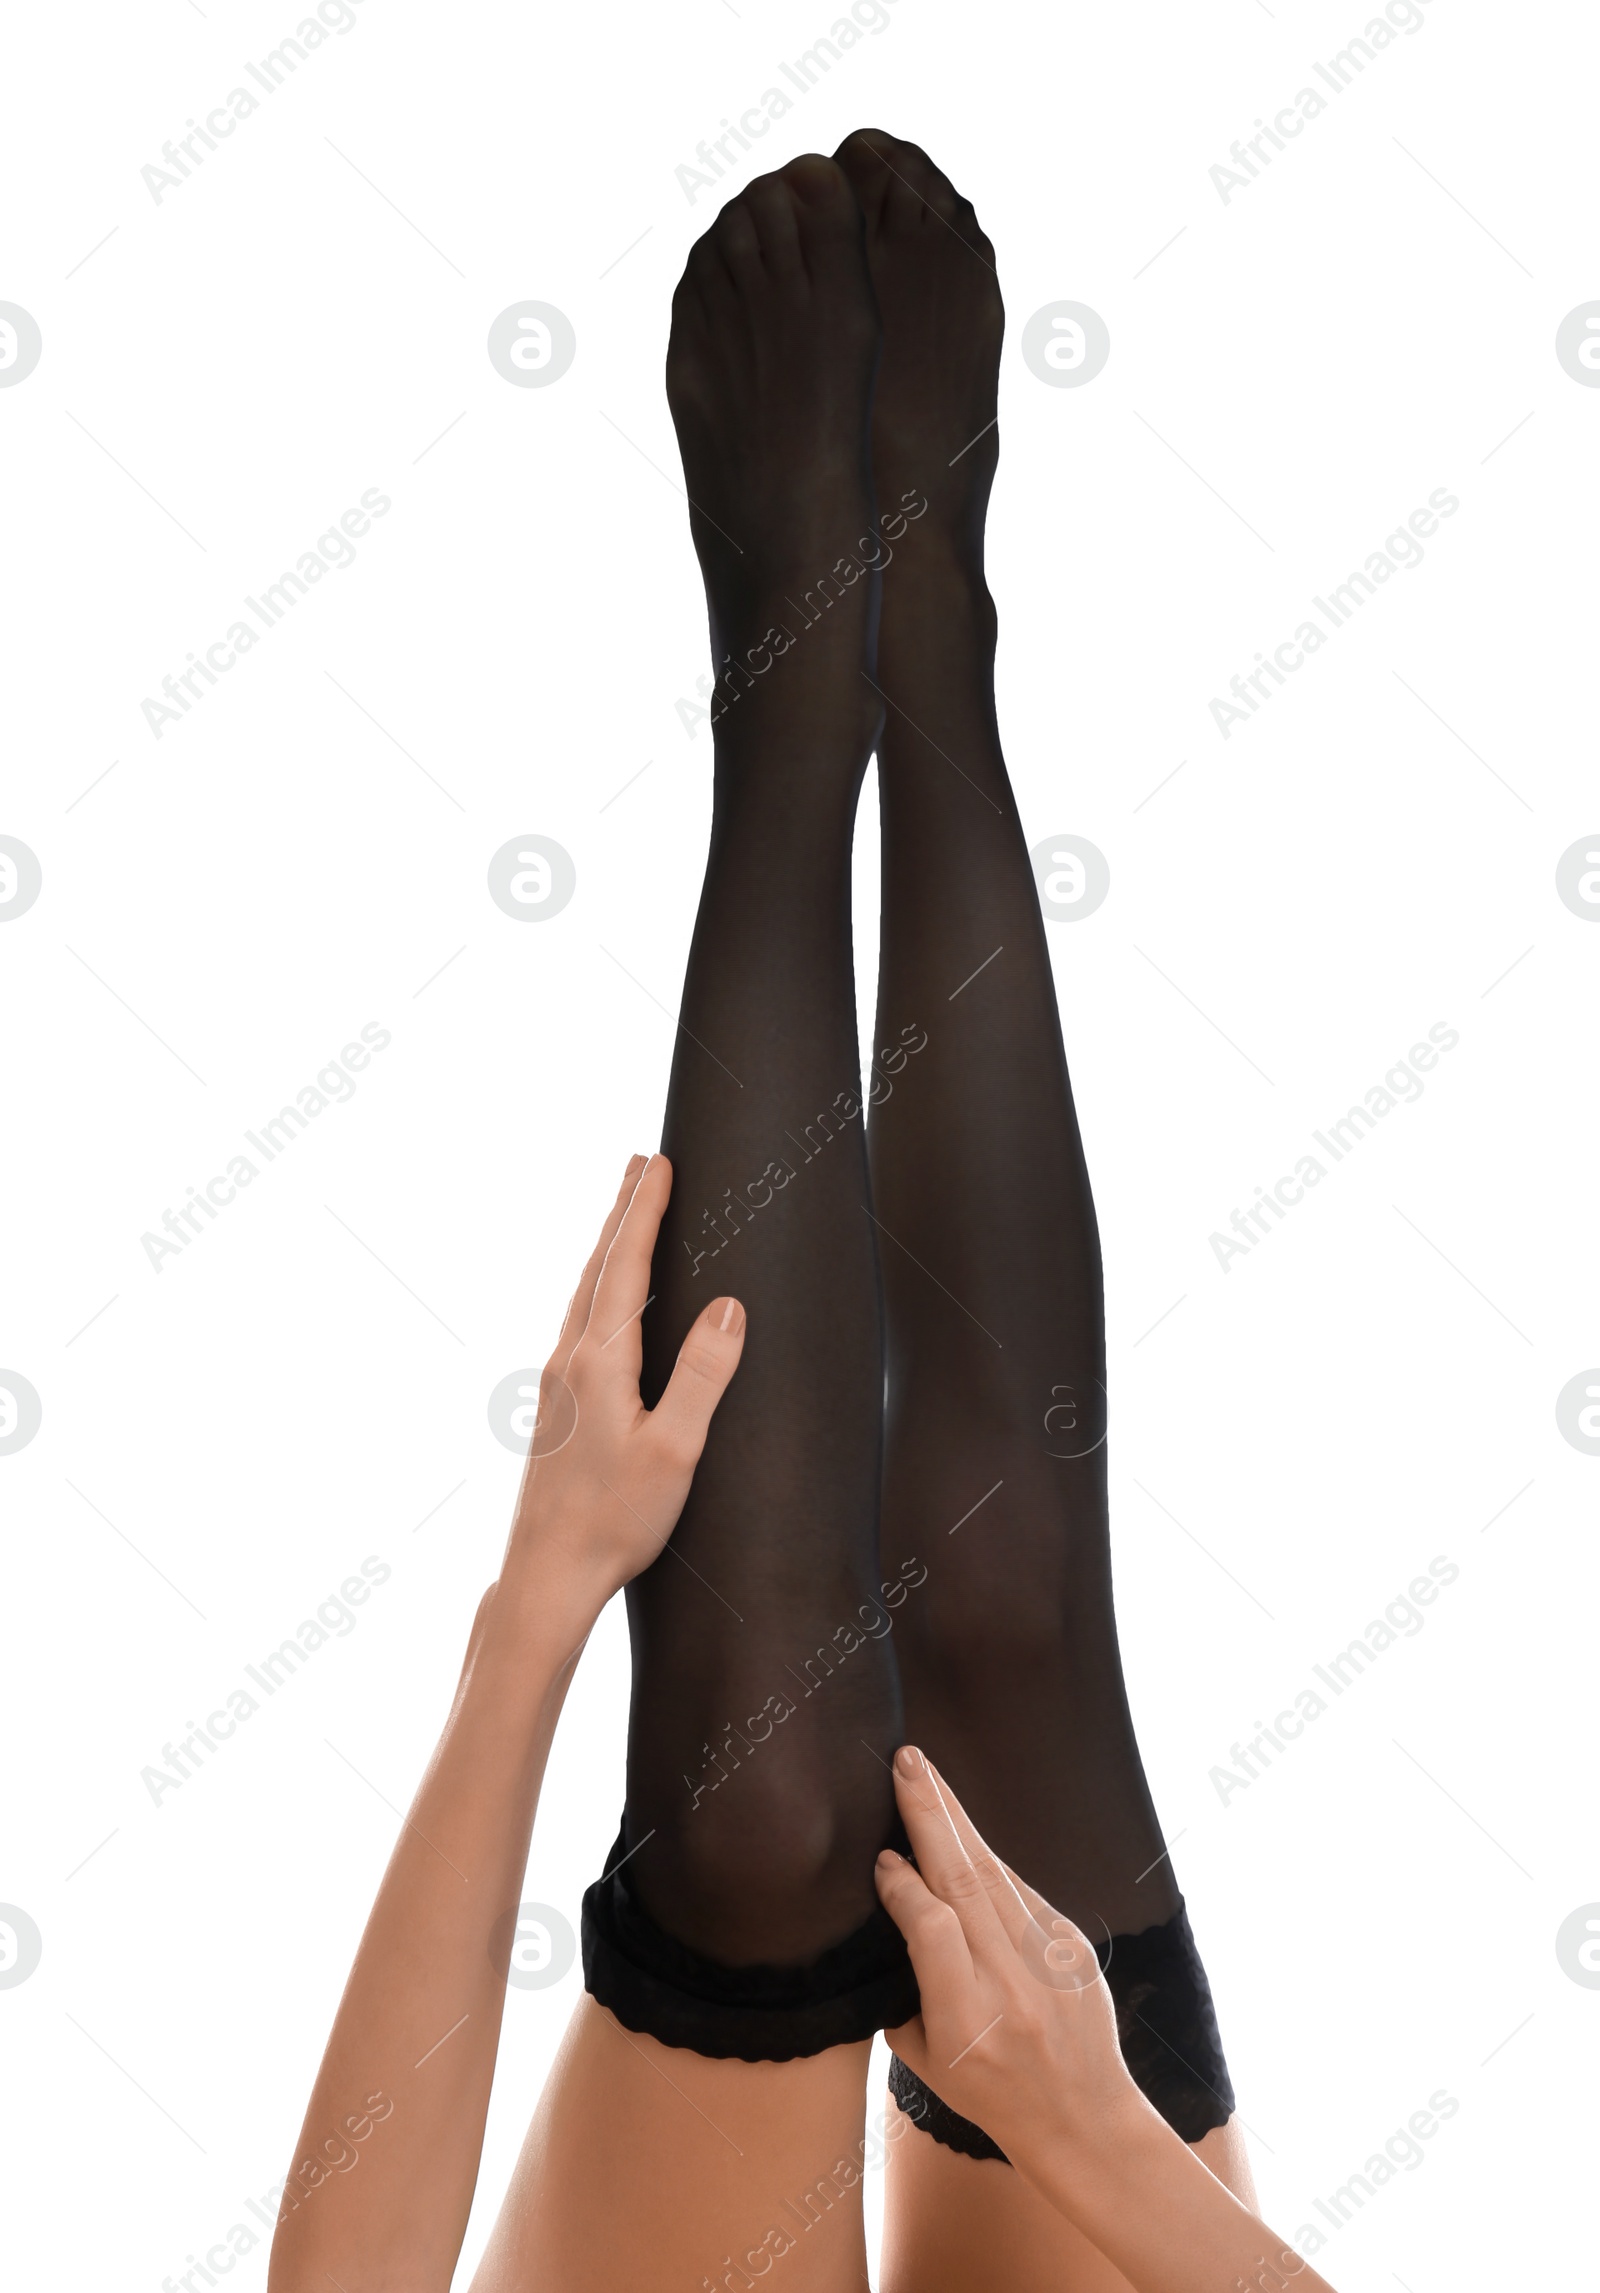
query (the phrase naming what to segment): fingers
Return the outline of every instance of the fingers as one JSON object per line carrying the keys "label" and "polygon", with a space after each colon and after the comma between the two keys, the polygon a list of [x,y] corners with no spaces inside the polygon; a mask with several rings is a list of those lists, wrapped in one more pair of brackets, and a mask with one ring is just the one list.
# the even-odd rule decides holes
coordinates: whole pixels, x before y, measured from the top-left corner
{"label": "fingers", "polygon": [[1006,1938],[1033,1977],[1060,1991],[1092,1988],[1101,1974],[1095,1947],[1077,1926],[1034,1889],[1024,1883],[990,1849],[941,1774],[930,1770],[947,1808],[955,1830],[989,1896]]}
{"label": "fingers", "polygon": [[676,1460],[692,1469],[701,1456],[711,1419],[738,1366],[743,1350],[746,1316],[736,1298],[718,1298],[696,1319],[683,1343],[671,1377],[651,1417],[652,1426]]}
{"label": "fingers", "polygon": [[1052,1922],[1065,1918],[1042,1894],[1007,1865],[1002,1865],[1026,1907],[1035,1919],[1049,1929]]}
{"label": "fingers", "polygon": [[[904,2029],[909,2045],[926,2040],[926,2018],[931,2015],[940,2028],[976,2028],[979,1987],[971,1950],[958,1913],[932,1891],[910,1862],[888,1849],[876,1860],[875,1877],[880,1900],[904,1936],[922,1997],[924,2015]],[[911,2056],[897,2045],[895,2050],[917,2067]]]}
{"label": "fingers", "polygon": [[643,1349],[637,1322],[648,1300],[652,1255],[672,1184],[671,1165],[663,1155],[651,1155],[636,1181],[608,1247],[599,1274],[585,1336],[609,1364],[618,1361],[637,1379]]}
{"label": "fingers", "polygon": [[957,1828],[951,1811],[960,1805],[923,1756],[911,1746],[902,1746],[894,1761],[896,1799],[922,1875],[931,1891],[956,1912],[974,1959],[1008,1954],[1027,1917],[1006,1875],[960,1810],[968,1834],[978,1851],[975,1856]]}
{"label": "fingers", "polygon": [[552,1359],[563,1366],[588,1323],[601,1271],[646,1161],[642,1155],[634,1155],[629,1161],[622,1182],[595,1247],[586,1263],[568,1307]]}
{"label": "fingers", "polygon": [[1030,1929],[1020,1948],[1031,1969],[1053,1988],[1075,1990],[1091,1988],[1103,1973],[1094,1944],[1084,1932],[1008,1866],[1004,1866],[1029,1915]]}
{"label": "fingers", "polygon": [[1004,1930],[1013,1943],[1019,1942],[1029,1923],[1030,1914],[1019,1893],[1013,1875],[984,1840],[946,1779],[930,1765],[930,1770],[958,1838],[994,1904]]}

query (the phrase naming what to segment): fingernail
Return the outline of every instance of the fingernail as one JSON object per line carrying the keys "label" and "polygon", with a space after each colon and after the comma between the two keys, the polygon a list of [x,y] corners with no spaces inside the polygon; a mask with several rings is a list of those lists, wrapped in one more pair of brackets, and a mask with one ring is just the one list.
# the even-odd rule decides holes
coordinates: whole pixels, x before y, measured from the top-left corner
{"label": "fingernail", "polygon": [[643,1155],[635,1154],[629,1160],[624,1179],[631,1179],[644,1168],[646,1159]]}
{"label": "fingernail", "polygon": [[[739,1335],[745,1324],[744,1310],[738,1300],[730,1297],[722,1301],[722,1309],[718,1326],[721,1331]],[[716,1303],[707,1311],[716,1314]]]}
{"label": "fingernail", "polygon": [[879,1855],[877,1859],[877,1868],[881,1870],[889,1870],[898,1867],[904,1860],[895,1850],[885,1848]]}
{"label": "fingernail", "polygon": [[907,1776],[915,1776],[922,1764],[922,1756],[917,1749],[909,1745],[903,1745],[897,1753],[895,1763],[901,1773]]}

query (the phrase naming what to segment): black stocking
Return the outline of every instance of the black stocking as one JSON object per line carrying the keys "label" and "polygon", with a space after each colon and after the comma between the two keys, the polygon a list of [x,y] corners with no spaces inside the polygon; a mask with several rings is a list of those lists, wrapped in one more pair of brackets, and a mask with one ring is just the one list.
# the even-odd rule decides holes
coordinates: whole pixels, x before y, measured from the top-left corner
{"label": "black stocking", "polygon": [[[629,1589],[635,1677],[626,1815],[609,1876],[585,1898],[589,1987],[629,2025],[705,2052],[780,2058],[862,2036],[915,2010],[907,1962],[872,1893],[872,1857],[895,1830],[887,1762],[902,1734],[929,1750],[996,1849],[1100,1944],[1134,2076],[1186,2139],[1224,2122],[1233,2106],[1207,1989],[1146,1787],[1124,1694],[1111,1593],[1100,1253],[1029,857],[999,748],[992,696],[994,625],[981,562],[982,450],[906,535],[883,579],[882,631],[874,660],[872,581],[865,474],[826,424],[865,420],[865,379],[849,362],[848,313],[866,308],[860,236],[835,235],[820,183],[773,201],[796,168],[734,202],[693,258],[675,317],[676,406],[721,661],[711,854],[684,997],[664,1138],[677,1175],[645,1326],[647,1400],[707,1296],[731,1291],[749,1312],[748,1343],[670,1550]],[[849,844],[876,687],[882,690],[883,935],[871,1126],[864,1142],[850,963]],[[894,358],[893,272],[877,281],[888,328],[883,383],[905,420],[875,447],[894,502],[914,494],[918,404]],[[1000,2153],[896,2065],[895,2092],[932,2132],[980,2157]],[[912,275],[931,336],[916,373],[937,375],[940,306],[927,272]],[[984,420],[978,403],[955,413],[955,442]],[[920,466],[953,470],[945,437]],[[876,1245],[887,1321],[886,1401]],[[887,244],[869,203],[867,245]]]}
{"label": "black stocking", "polygon": [[890,1631],[907,1586],[883,1583],[878,1554],[883,1374],[879,1284],[868,1192],[849,910],[852,824],[877,717],[866,669],[875,608],[865,436],[875,332],[856,209],[840,171],[819,160],[753,186],[700,242],[676,308],[669,372],[719,657],[713,826],[662,1141],[675,1175],[644,1322],[644,1399],[654,1401],[690,1321],[713,1296],[736,1295],[749,1316],[745,1348],[668,1551],[628,1589],[634,1672],[625,1817],[610,1876],[585,1898],[588,1986],[627,2024],[705,2053],[780,2059],[856,2039],[915,2010],[916,1991],[898,1934],[875,1901],[873,1859],[897,1832],[889,1763],[903,1733]]}

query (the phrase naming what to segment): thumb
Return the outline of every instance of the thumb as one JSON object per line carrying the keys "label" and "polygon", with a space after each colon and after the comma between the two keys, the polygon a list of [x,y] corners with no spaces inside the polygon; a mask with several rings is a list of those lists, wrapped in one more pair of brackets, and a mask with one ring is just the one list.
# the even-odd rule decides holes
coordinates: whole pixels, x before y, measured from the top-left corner
{"label": "thumb", "polygon": [[674,1371],[651,1417],[654,1424],[674,1447],[696,1462],[703,1448],[712,1416],[740,1362],[747,1318],[738,1300],[728,1297],[713,1300],[692,1325],[680,1349]]}

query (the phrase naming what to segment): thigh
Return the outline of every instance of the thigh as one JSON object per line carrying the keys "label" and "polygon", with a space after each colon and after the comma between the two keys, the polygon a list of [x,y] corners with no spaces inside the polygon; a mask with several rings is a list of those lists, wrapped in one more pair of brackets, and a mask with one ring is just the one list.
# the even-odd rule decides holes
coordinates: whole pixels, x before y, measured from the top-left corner
{"label": "thigh", "polygon": [[[1124,2276],[1005,2162],[973,2159],[952,2150],[903,2119],[891,2097],[888,2106],[890,2124],[901,2119],[903,2136],[889,2141],[880,2293],[981,2293],[1001,2284],[1011,2293],[1132,2293]],[[1247,2206],[1257,2203],[1237,2119],[1195,2145],[1202,2160]]]}
{"label": "thigh", "polygon": [[805,2060],[780,2064],[714,2060],[628,2032],[587,1994],[580,2001],[536,2110],[496,2226],[471,2286],[478,2293],[690,2293],[697,2287],[746,2293],[776,2269],[783,2293],[860,2293],[867,2281],[861,2193],[868,2044],[842,2046]]}

